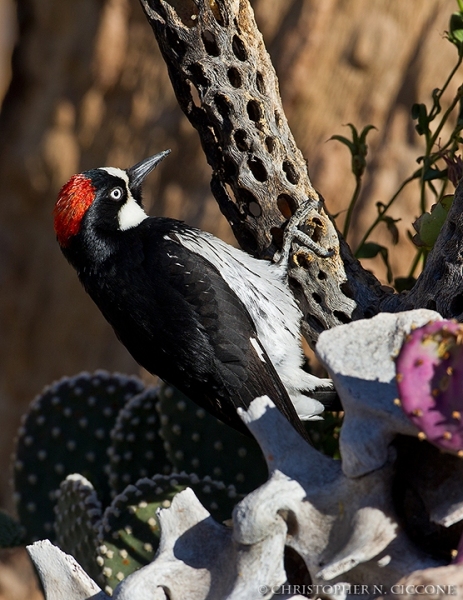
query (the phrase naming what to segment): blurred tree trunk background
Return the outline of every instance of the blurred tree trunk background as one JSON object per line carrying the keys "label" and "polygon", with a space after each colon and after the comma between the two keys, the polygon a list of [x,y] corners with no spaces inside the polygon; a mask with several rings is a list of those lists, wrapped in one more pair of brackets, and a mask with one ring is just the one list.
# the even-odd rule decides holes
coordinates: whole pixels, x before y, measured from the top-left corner
{"label": "blurred tree trunk background", "polygon": [[[5,95],[0,116],[0,322],[0,504],[11,507],[8,484],[9,460],[21,414],[44,385],[61,376],[99,368],[135,373],[139,370],[81,288],[72,269],[66,263],[55,241],[51,214],[59,188],[75,172],[103,165],[127,167],[151,154],[171,147],[172,154],[149,180],[145,194],[150,213],[178,218],[210,231],[231,243],[234,239],[209,190],[210,173],[195,133],[176,104],[164,63],[137,0],[17,0],[17,23],[11,0],[0,0],[0,68]],[[343,125],[350,122],[361,128],[370,122],[378,129],[369,134],[370,158],[363,191],[349,241],[356,243],[376,215],[375,202],[386,202],[404,178],[417,168],[415,160],[422,150],[409,113],[413,102],[428,102],[433,88],[440,86],[456,60],[456,51],[443,37],[455,0],[391,2],[370,0],[252,0],[257,20],[278,73],[283,101],[297,143],[308,160],[312,183],[323,195],[331,214],[345,210],[354,186],[347,148],[328,138],[334,134],[349,135]],[[418,211],[418,188],[410,188],[390,215],[400,218],[401,241],[391,256],[395,275],[405,275],[411,251],[405,233]],[[11,39],[17,26],[17,45],[13,53],[11,85],[7,88],[11,61]],[[390,245],[388,231],[378,230],[373,239]],[[369,263],[379,277],[384,278],[381,266]]]}

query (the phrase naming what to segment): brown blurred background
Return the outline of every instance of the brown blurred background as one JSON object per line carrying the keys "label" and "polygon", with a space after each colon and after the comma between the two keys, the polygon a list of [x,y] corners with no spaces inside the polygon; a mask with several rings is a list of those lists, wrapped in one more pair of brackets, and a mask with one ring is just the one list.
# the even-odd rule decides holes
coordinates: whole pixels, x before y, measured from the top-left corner
{"label": "brown blurred background", "polygon": [[[209,190],[210,173],[194,131],[177,106],[162,59],[137,0],[17,0],[0,0],[0,98],[4,98],[0,121],[0,505],[11,510],[11,491],[8,485],[10,456],[21,414],[44,385],[61,376],[99,368],[135,373],[139,370],[81,288],[72,269],[65,262],[54,239],[51,212],[60,186],[75,172],[102,165],[126,167],[157,151],[171,147],[173,153],[150,179],[145,194],[151,213],[183,219],[233,243],[232,235]],[[371,122],[378,129],[369,134],[370,154],[364,189],[349,241],[355,244],[376,215],[375,202],[386,202],[406,176],[417,168],[415,158],[423,151],[409,114],[414,102],[429,102],[432,90],[441,85],[456,60],[456,50],[443,38],[450,14],[456,9],[456,0],[392,0],[253,0],[256,17],[279,76],[283,102],[298,145],[308,159],[311,178],[333,214],[345,210],[354,186],[347,148],[328,138],[334,134],[348,135],[348,121],[360,128]],[[400,218],[401,242],[391,253],[395,276],[406,275],[412,250],[404,234],[418,213],[418,188],[410,187],[390,214]],[[32,598],[26,578],[15,580],[13,563],[6,557],[0,568],[0,600]],[[372,239],[390,245],[389,234],[380,228]],[[384,267],[370,261],[366,263],[385,282]],[[447,97],[455,92],[460,76]],[[17,44],[11,68],[13,44]]]}

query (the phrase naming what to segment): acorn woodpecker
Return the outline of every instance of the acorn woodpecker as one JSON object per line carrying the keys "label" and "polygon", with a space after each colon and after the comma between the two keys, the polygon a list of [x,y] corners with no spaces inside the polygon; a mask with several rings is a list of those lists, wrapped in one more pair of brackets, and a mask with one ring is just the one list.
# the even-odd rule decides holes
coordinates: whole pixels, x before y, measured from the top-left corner
{"label": "acorn woodpecker", "polygon": [[315,378],[305,371],[300,335],[301,312],[287,284],[286,268],[251,256],[226,244],[212,235],[170,218],[150,217],[143,211],[141,189],[142,181],[170,151],[164,151],[125,170],[109,167],[93,169],[74,176],[62,187],[54,211],[54,223],[57,239],[65,256],[75,269],[82,284],[113,328],[117,336],[138,363],[151,373],[177,387],[199,405],[238,430],[248,433],[236,411],[237,406],[247,408],[254,398],[267,394],[299,432],[306,437],[306,432],[299,419],[317,419],[325,406],[312,396],[329,397],[334,394],[331,380]]}

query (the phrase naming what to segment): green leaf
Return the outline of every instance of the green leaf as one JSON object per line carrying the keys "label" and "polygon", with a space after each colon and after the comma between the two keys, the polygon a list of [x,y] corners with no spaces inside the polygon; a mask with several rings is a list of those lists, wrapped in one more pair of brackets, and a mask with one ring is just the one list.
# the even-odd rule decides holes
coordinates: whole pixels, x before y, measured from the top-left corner
{"label": "green leaf", "polygon": [[356,253],[356,258],[373,258],[379,255],[382,259],[386,267],[387,271],[387,280],[390,284],[393,278],[391,269],[389,261],[388,252],[387,248],[376,243],[372,242],[366,242],[360,247]]}
{"label": "green leaf", "polygon": [[449,41],[458,47],[459,49],[463,42],[463,15],[459,12],[457,12],[452,14],[450,18],[449,25],[448,37]]}
{"label": "green leaf", "polygon": [[195,472],[199,477],[212,476],[228,484],[233,484],[239,493],[248,493],[264,483],[268,476],[267,466],[261,450],[253,438],[244,436],[200,408],[191,400],[172,386],[160,386],[157,409],[162,416],[159,429],[160,436],[164,440],[167,456],[176,471]]}
{"label": "green leaf", "polygon": [[381,250],[382,246],[376,243],[372,242],[366,242],[360,247],[356,253],[356,257],[360,259],[362,258],[367,259],[376,257]]}
{"label": "green leaf", "polygon": [[386,225],[388,230],[391,235],[393,245],[397,244],[399,240],[399,231],[396,225],[396,223],[400,221],[402,219],[392,219],[394,218],[388,216],[384,216],[383,218],[382,216],[382,220]]}
{"label": "green leaf", "polygon": [[443,197],[440,201],[432,206],[430,212],[423,213],[413,224],[413,226],[417,232],[417,235],[412,238],[415,245],[431,249],[434,245],[445,221],[453,199],[453,195],[449,195]]}
{"label": "green leaf", "polygon": [[424,181],[429,181],[439,179],[446,179],[447,177],[448,170],[446,169],[441,170],[439,169],[429,167],[424,173],[423,178]]}
{"label": "green leaf", "polygon": [[442,91],[440,88],[435,88],[432,93],[433,104],[433,108],[431,111],[433,120],[442,110],[441,108],[440,99]]}
{"label": "green leaf", "polygon": [[352,138],[355,145],[357,145],[359,142],[359,137],[358,132],[355,126],[351,123],[347,123],[347,126],[350,127],[350,128],[352,132]]}
{"label": "green leaf", "polygon": [[429,127],[429,119],[426,105],[422,103],[418,104],[415,104],[412,106],[411,113],[413,119],[418,121],[418,122],[415,128],[419,135],[423,135],[428,131]]}
{"label": "green leaf", "polygon": [[352,156],[351,169],[356,178],[360,178],[362,176],[366,166],[366,158],[368,151],[368,147],[366,143],[366,137],[369,131],[377,128],[370,124],[364,127],[360,134],[352,123],[348,123],[347,126],[352,130],[352,140],[340,135],[334,135],[329,139],[339,141],[348,147]]}
{"label": "green leaf", "polygon": [[[110,595],[118,584],[136,570],[151,563],[158,549],[161,533],[156,515],[157,509],[169,507],[177,494],[187,488],[191,488],[205,509],[209,511],[214,519],[219,522],[230,519],[234,507],[244,496],[237,493],[234,486],[213,480],[209,477],[200,478],[193,474],[180,473],[167,476],[157,475],[150,478],[143,478],[125,488],[122,494],[116,496],[104,512],[99,530],[96,562],[100,567],[106,584],[105,591]],[[146,590],[138,597],[153,598],[151,594]]]}
{"label": "green leaf", "polygon": [[360,136],[360,141],[361,143],[365,143],[367,134],[373,129],[376,130],[378,129],[373,125],[369,124],[370,125],[365,126]]}
{"label": "green leaf", "polygon": [[340,135],[334,135],[330,137],[328,141],[335,140],[336,140],[342,143],[347,146],[352,154],[355,152],[355,145],[349,140],[345,137]]}
{"label": "green leaf", "polygon": [[396,219],[389,216],[385,216],[384,213],[386,212],[387,208],[385,204],[381,202],[376,202],[376,206],[378,213],[378,222],[384,222],[392,238],[392,242],[395,246],[399,240],[399,230],[395,224],[401,220],[400,218]]}
{"label": "green leaf", "polygon": [[412,105],[411,112],[411,116],[413,120],[417,120],[419,116],[420,108],[420,104],[416,103]]}

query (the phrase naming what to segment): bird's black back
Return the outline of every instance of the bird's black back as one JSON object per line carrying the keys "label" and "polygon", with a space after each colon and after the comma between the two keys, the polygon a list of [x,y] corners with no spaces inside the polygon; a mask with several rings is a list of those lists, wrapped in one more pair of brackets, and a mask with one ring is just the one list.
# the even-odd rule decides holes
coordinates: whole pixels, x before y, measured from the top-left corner
{"label": "bird's black back", "polygon": [[79,265],[78,252],[75,257],[71,248],[69,257],[76,267],[83,285],[114,329],[118,337],[139,364],[149,371],[177,387],[198,404],[228,424],[243,432],[249,433],[236,412],[237,407],[247,408],[252,400],[259,396],[268,395],[280,410],[307,440],[307,435],[287,393],[264,349],[258,341],[255,327],[245,307],[214,266],[203,257],[185,248],[176,238],[176,233],[192,229],[179,222],[170,219],[148,218],[135,228],[119,233],[106,242],[112,251],[102,262],[96,261],[90,268],[88,258],[92,249],[87,249],[84,267]]}

